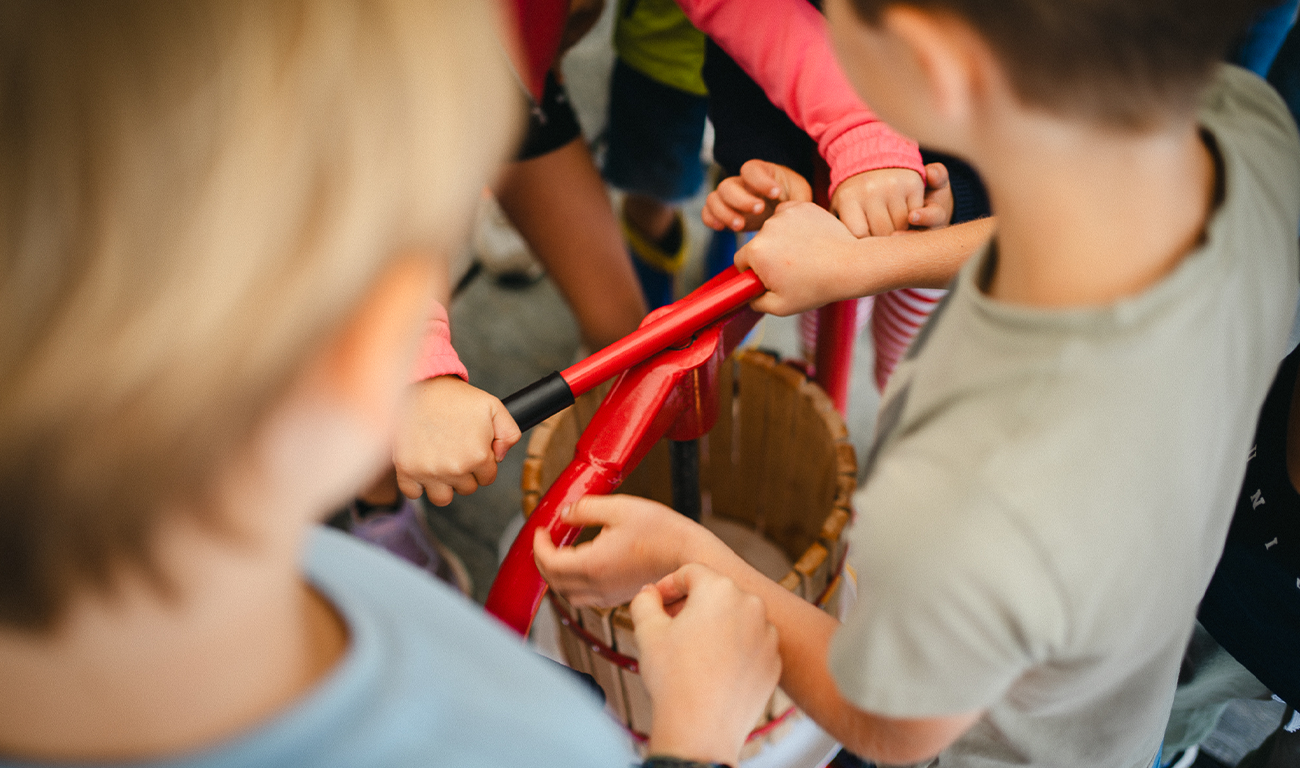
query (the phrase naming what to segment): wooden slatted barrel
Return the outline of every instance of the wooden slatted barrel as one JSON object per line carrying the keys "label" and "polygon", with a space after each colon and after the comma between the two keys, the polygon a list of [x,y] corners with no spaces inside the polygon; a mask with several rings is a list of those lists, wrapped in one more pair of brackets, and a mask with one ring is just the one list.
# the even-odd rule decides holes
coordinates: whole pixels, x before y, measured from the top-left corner
{"label": "wooden slatted barrel", "polygon": [[[799,369],[762,352],[744,351],[727,361],[719,378],[720,416],[713,430],[702,439],[699,453],[703,522],[750,563],[794,593],[834,613],[841,581],[851,497],[856,481],[856,457],[843,421],[824,392]],[[651,703],[634,665],[637,654],[632,622],[625,606],[610,610],[576,609],[551,593],[559,623],[560,644],[570,666],[593,676],[605,691],[609,710],[642,742],[651,725]],[[572,458],[577,441],[609,385],[581,397],[575,405],[533,429],[523,473],[523,507],[526,516]],[[670,462],[667,441],[661,441],[618,490],[671,504]],[[798,712],[778,688],[746,747],[745,758],[780,737]]]}

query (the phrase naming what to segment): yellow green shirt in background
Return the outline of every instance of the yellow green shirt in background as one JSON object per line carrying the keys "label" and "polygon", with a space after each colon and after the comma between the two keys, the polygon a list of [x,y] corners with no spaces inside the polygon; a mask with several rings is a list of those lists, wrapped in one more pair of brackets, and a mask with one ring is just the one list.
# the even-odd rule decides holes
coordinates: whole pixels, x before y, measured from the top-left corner
{"label": "yellow green shirt in background", "polygon": [[695,95],[703,96],[708,94],[701,73],[704,59],[705,35],[695,28],[673,0],[620,0],[614,32],[614,48],[620,59],[635,70],[661,83]]}

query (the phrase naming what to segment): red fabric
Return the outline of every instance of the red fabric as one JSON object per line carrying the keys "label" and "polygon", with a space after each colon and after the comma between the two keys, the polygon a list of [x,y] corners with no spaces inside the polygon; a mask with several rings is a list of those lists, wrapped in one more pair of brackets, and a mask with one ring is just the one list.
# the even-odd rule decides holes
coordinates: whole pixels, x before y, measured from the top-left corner
{"label": "red fabric", "polygon": [[739,0],[678,0],[678,4],[696,27],[712,38],[761,86],[771,101],[816,141],[831,170],[830,185],[831,195],[843,180],[858,173],[884,168],[907,168],[925,176],[917,144],[888,128],[857,96],[835,58],[824,17],[805,0],[764,0],[761,4]]}
{"label": "red fabric", "polygon": [[445,375],[455,375],[467,381],[467,371],[451,344],[448,316],[446,310],[441,304],[434,302],[431,308],[420,353],[412,379],[416,382]]}
{"label": "red fabric", "polygon": [[536,102],[541,100],[544,88],[546,74],[554,64],[567,18],[569,5],[567,0],[511,0],[510,5],[513,11],[517,34],[527,71],[519,74]]}

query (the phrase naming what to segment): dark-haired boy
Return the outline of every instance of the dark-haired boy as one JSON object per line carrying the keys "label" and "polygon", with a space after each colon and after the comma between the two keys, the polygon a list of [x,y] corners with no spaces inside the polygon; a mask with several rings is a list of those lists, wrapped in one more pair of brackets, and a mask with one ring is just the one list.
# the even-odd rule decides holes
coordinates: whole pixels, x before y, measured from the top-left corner
{"label": "dark-haired boy", "polygon": [[[1221,550],[1259,407],[1285,344],[1297,290],[1296,226],[1300,215],[1300,141],[1281,101],[1254,75],[1214,64],[1254,8],[1215,0],[912,0],[829,0],[828,12],[845,69],[883,119],[922,143],[971,158],[987,183],[999,228],[994,242],[961,270],[948,301],[917,339],[885,394],[851,543],[861,598],[842,626],[760,577],[702,529],[648,501],[587,499],[568,512],[570,521],[607,526],[591,545],[561,552],[539,540],[538,558],[556,586],[581,601],[606,602],[686,561],[706,563],[762,597],[781,634],[782,686],[813,718],[857,753],[888,764],[1105,766],[1143,768],[1154,763],[1194,612]],[[858,268],[824,212],[792,204],[772,218],[767,246],[748,261],[776,291],[845,284]]]}

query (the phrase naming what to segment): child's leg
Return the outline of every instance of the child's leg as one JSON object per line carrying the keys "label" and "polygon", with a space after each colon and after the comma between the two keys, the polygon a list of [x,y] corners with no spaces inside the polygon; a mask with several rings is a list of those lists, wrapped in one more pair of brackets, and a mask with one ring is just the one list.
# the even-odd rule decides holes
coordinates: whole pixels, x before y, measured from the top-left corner
{"label": "child's leg", "polygon": [[707,110],[707,98],[664,84],[616,58],[611,84],[604,177],[612,186],[627,191],[622,210],[623,233],[647,302],[652,309],[675,300],[675,277],[683,265],[687,251],[686,232],[676,201],[692,196],[703,183],[704,171],[700,156]]}
{"label": "child's leg", "polygon": [[635,330],[646,310],[634,275],[624,255],[620,231],[603,184],[583,140],[577,118],[563,86],[551,72],[547,78],[543,101],[534,108],[518,159],[506,168],[496,198],[505,214],[543,264],[575,314],[584,344],[594,351]]}
{"label": "child's leg", "polygon": [[922,289],[904,288],[876,296],[871,318],[873,342],[876,354],[875,375],[878,388],[883,391],[894,368],[902,358],[911,342],[947,291],[940,289]]}
{"label": "child's leg", "polygon": [[635,330],[646,310],[633,271],[625,255],[621,233],[603,184],[583,140],[579,137],[551,153],[512,164],[503,180],[497,198],[508,217],[532,247],[575,313],[584,341],[591,350],[602,348]]}

